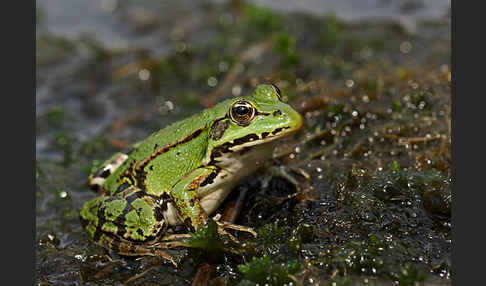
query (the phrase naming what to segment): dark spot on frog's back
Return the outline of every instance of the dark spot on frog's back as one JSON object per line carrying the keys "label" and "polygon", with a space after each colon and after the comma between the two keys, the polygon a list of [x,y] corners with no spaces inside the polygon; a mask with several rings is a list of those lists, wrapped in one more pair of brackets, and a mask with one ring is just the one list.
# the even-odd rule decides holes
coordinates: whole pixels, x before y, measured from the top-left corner
{"label": "dark spot on frog's back", "polygon": [[114,194],[117,194],[123,191],[132,185],[128,184],[130,183],[125,182],[123,183],[120,185],[119,185]]}
{"label": "dark spot on frog's back", "polygon": [[126,200],[128,204],[132,204],[134,200],[135,201],[138,197],[139,198],[138,192],[136,192],[126,197],[125,200]]}
{"label": "dark spot on frog's back", "polygon": [[273,116],[277,116],[282,114],[280,110],[277,110],[273,112]]}
{"label": "dark spot on frog's back", "polygon": [[196,130],[188,136],[181,140],[180,143],[185,143],[190,141],[195,138],[199,136],[205,128],[205,126],[202,127]]}

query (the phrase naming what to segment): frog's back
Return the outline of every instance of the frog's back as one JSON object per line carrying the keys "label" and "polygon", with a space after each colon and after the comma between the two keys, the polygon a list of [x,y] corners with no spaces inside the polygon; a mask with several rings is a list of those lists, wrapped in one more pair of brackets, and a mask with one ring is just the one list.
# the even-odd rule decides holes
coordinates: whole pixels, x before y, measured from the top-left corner
{"label": "frog's back", "polygon": [[198,166],[206,154],[210,123],[216,118],[223,116],[225,114],[219,114],[213,109],[206,109],[201,112],[183,120],[173,123],[154,133],[140,143],[130,152],[127,160],[113,173],[107,178],[104,185],[106,190],[111,194],[116,193],[120,186],[125,183],[137,185],[149,193],[159,195],[163,192],[168,190],[183,176]]}

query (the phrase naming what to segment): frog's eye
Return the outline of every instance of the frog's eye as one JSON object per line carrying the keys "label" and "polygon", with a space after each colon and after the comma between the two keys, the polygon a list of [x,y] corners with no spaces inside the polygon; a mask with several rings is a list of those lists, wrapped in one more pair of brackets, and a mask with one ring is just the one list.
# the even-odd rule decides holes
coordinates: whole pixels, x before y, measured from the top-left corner
{"label": "frog's eye", "polygon": [[237,101],[231,106],[230,111],[230,116],[231,118],[236,124],[245,126],[249,124],[253,119],[255,115],[255,109],[249,102],[245,101]]}
{"label": "frog's eye", "polygon": [[275,90],[276,93],[280,101],[281,100],[282,100],[281,92],[280,90],[275,84],[271,84]]}

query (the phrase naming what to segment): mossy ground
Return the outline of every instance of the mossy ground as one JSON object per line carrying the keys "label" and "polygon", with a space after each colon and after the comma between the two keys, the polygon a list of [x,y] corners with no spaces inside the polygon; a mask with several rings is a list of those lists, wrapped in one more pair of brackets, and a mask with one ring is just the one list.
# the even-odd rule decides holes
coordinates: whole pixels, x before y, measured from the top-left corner
{"label": "mossy ground", "polygon": [[[450,30],[446,24],[424,23],[413,36],[397,25],[382,23],[354,25],[341,23],[332,14],[321,17],[297,14],[284,15],[239,1],[232,1],[233,5],[199,5],[174,15],[177,23],[170,32],[158,21],[139,31],[158,37],[160,32],[170,33],[169,53],[158,57],[142,47],[111,51],[88,36],[74,41],[43,33],[37,35],[37,63],[36,256],[36,275],[39,285],[62,284],[110,285],[124,282],[143,271],[148,273],[130,283],[136,285],[190,285],[199,263],[209,263],[215,268],[209,282],[214,285],[290,283],[294,285],[381,285],[450,284],[451,274],[450,40]],[[77,218],[82,203],[96,195],[87,189],[87,177],[93,164],[169,123],[180,119],[233,95],[249,93],[258,83],[276,82],[289,102],[305,116],[304,130],[279,145],[274,163],[288,167],[300,183],[302,194],[286,198],[297,191],[289,182],[264,170],[237,188],[249,190],[238,223],[255,228],[259,234],[257,239],[245,234],[235,234],[242,244],[208,250],[188,249],[172,252],[181,259],[178,270],[157,258],[134,259],[114,256],[88,241]],[[119,15],[131,15],[129,2],[120,1]],[[127,21],[127,25],[137,27],[137,23]]]}

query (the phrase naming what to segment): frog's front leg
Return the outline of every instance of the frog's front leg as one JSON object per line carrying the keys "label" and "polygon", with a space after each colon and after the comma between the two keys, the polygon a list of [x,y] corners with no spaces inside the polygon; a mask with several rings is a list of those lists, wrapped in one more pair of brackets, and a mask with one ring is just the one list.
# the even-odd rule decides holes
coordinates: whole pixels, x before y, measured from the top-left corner
{"label": "frog's front leg", "polygon": [[193,231],[199,227],[207,224],[208,216],[204,210],[198,197],[197,192],[200,186],[205,180],[209,178],[211,174],[217,172],[216,167],[201,167],[192,171],[177,182],[173,187],[170,196],[178,211],[180,218],[189,229]]}
{"label": "frog's front leg", "polygon": [[170,255],[161,250],[161,248],[168,248],[177,246],[179,245],[159,242],[159,238],[164,234],[167,226],[162,213],[161,205],[156,198],[147,195],[141,190],[133,186],[131,186],[115,196],[100,196],[85,203],[80,212],[80,219],[89,237],[99,244],[114,251],[119,254],[131,256],[145,255],[158,256],[164,257],[175,265],[176,264]]}
{"label": "frog's front leg", "polygon": [[[208,215],[205,211],[198,197],[198,191],[201,185],[205,185],[209,181],[211,181],[217,175],[220,170],[216,167],[210,166],[206,167],[197,168],[182,178],[173,188],[170,196],[178,211],[180,218],[185,224],[190,229],[193,231],[199,227],[206,225],[208,219]],[[231,229],[249,232],[255,236],[257,235],[252,228],[223,222],[219,222],[219,218],[215,220],[218,226],[218,232],[221,234],[228,234],[224,229]]]}

